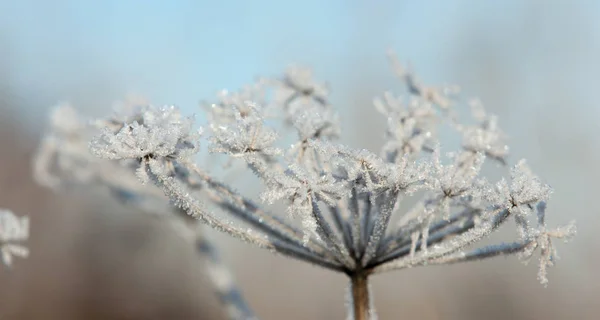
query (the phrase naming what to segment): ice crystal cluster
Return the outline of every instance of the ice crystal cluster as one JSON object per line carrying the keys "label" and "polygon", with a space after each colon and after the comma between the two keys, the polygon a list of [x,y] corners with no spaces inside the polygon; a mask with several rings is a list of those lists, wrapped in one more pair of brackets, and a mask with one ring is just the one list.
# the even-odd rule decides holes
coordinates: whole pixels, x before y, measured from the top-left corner
{"label": "ice crystal cluster", "polygon": [[[203,130],[173,106],[158,107],[145,103],[125,103],[112,116],[86,123],[71,107],[64,105],[55,111],[49,132],[36,161],[37,176],[41,182],[53,187],[73,183],[107,185],[119,198],[138,203],[166,204],[170,200],[172,212],[184,212],[204,224],[247,242],[283,255],[347,274],[351,279],[352,301],[349,314],[354,319],[374,318],[367,280],[369,275],[411,267],[456,263],[515,253],[526,262],[539,250],[539,281],[547,284],[547,268],[556,261],[552,239],[567,239],[575,233],[574,224],[550,229],[545,222],[546,206],[553,190],[530,169],[524,160],[511,161],[505,135],[498,125],[498,120],[477,101],[462,101],[457,88],[424,86],[392,56],[392,68],[404,85],[398,94],[387,92],[374,100],[374,108],[387,119],[387,126],[381,134],[386,139],[381,151],[358,149],[341,144],[339,138],[342,128],[339,115],[330,103],[328,87],[315,81],[309,69],[294,67],[278,78],[262,80],[237,92],[222,91],[216,102],[205,104]],[[260,199],[253,199],[236,192],[235,183],[220,182],[218,176],[197,163],[197,153],[203,150],[224,155],[254,173],[262,185]],[[516,230],[512,240],[494,245],[480,245],[482,241],[511,219]],[[453,129],[462,142],[450,150],[438,136],[443,125]],[[483,177],[484,167],[491,166],[507,173],[497,182]],[[457,109],[466,106],[471,106],[472,118],[459,120]]]}
{"label": "ice crystal cluster", "polygon": [[6,209],[0,209],[0,250],[2,262],[7,266],[11,266],[13,262],[14,257],[26,258],[29,254],[29,249],[21,243],[25,241],[29,238],[29,217],[26,216],[20,217],[16,215],[11,211]]}

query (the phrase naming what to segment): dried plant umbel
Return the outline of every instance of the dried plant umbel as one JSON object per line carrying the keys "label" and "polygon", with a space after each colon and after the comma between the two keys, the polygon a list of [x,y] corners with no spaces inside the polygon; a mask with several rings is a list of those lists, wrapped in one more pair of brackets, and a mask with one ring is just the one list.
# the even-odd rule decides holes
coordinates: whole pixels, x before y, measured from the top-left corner
{"label": "dried plant umbel", "polygon": [[[203,224],[257,246],[334,271],[347,274],[350,280],[349,318],[361,320],[375,318],[369,283],[370,275],[409,267],[457,263],[511,254],[528,261],[539,248],[540,258],[539,281],[547,284],[546,269],[553,264],[556,257],[552,239],[568,239],[575,234],[574,223],[551,230],[545,223],[546,204],[553,190],[531,171],[523,159],[510,167],[505,137],[493,115],[488,114],[480,103],[471,103],[473,114],[472,125],[458,120],[454,106],[459,100],[457,89],[452,87],[437,88],[424,86],[391,55],[393,70],[406,85],[406,93],[400,97],[388,92],[374,100],[375,108],[387,118],[386,142],[379,154],[342,145],[337,140],[341,131],[338,115],[329,102],[327,87],[314,82],[309,70],[294,67],[279,79],[263,80],[236,93],[222,92],[219,102],[207,106],[208,124],[205,128],[209,152],[225,154],[242,163],[256,175],[265,187],[258,201],[244,196],[193,161],[204,132],[193,128],[193,119],[182,116],[177,108],[136,105],[105,119],[95,121],[94,128],[79,125],[80,121],[58,121],[55,115],[52,132],[40,150],[36,168],[41,180],[52,186],[57,177],[81,183],[82,179],[108,186],[122,199],[165,204],[164,194],[174,206],[164,211],[187,214]],[[510,242],[493,245],[475,246],[511,218],[517,227],[517,236]],[[448,156],[441,156],[438,130],[445,123],[462,137],[462,144]],[[488,161],[507,168],[508,177],[494,183],[482,177],[482,167]],[[236,301],[230,303],[230,318],[241,319],[255,317],[237,294]],[[283,148],[287,129],[296,134],[295,143]],[[272,203],[284,203],[288,212],[273,212]],[[415,206],[407,211],[403,208],[408,198],[417,199]],[[91,155],[80,149],[88,138]],[[135,175],[142,183],[132,183]],[[69,107],[59,112],[74,112]]]}

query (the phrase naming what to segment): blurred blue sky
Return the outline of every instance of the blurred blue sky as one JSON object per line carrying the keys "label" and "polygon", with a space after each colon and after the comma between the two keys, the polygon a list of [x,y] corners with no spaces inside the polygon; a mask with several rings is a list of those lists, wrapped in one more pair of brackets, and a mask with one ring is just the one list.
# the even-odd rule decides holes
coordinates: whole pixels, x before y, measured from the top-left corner
{"label": "blurred blue sky", "polygon": [[[129,93],[138,93],[158,104],[177,104],[191,113],[201,99],[211,99],[220,88],[235,89],[261,75],[276,75],[292,62],[314,67],[319,77],[333,84],[335,101],[337,83],[360,78],[364,69],[353,70],[357,63],[366,63],[384,71],[386,63],[384,53],[387,48],[394,48],[404,60],[410,59],[422,77],[432,81],[445,81],[439,67],[454,61],[443,56],[465,30],[458,27],[464,23],[510,29],[511,21],[518,20],[524,8],[537,2],[531,1],[296,1],[138,1],[114,0],[94,1],[70,0],[44,1],[22,0],[16,1],[0,0],[0,52],[9,62],[9,71],[13,93],[42,108],[47,108],[50,101],[69,100],[95,108],[105,106]],[[583,7],[596,18],[600,18],[600,1],[588,1]],[[23,111],[37,119],[38,108]],[[555,6],[569,6],[570,1],[553,1]],[[550,1],[539,0],[537,4],[543,6]],[[556,27],[565,22],[556,20]]]}

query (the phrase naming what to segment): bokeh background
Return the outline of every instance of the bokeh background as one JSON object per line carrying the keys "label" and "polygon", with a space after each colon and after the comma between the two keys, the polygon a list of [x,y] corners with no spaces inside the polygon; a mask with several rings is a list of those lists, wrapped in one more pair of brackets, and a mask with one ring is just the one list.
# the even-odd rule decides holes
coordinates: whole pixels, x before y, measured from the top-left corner
{"label": "bokeh background", "polygon": [[[544,288],[538,283],[534,264],[526,267],[513,258],[444,267],[418,268],[374,277],[375,302],[382,319],[600,319],[600,280],[596,277],[600,264],[600,231],[598,195],[600,176],[600,102],[597,95],[600,71],[600,1],[492,1],[158,1],[0,0],[0,206],[32,217],[31,258],[17,261],[14,269],[0,268],[0,319],[223,319],[222,313],[203,270],[203,263],[189,246],[159,219],[122,208],[104,195],[80,191],[58,195],[34,184],[31,174],[31,159],[44,129],[49,108],[65,100],[92,115],[106,114],[114,102],[130,94],[140,94],[157,104],[176,104],[189,113],[200,113],[198,101],[213,99],[220,88],[236,89],[260,76],[278,75],[291,63],[309,66],[333,88],[332,101],[342,113],[345,128],[344,143],[377,151],[383,140],[382,120],[373,111],[371,100],[385,90],[401,88],[388,67],[384,52],[392,47],[403,61],[408,61],[427,84],[458,83],[466,96],[479,97],[510,135],[513,160],[526,157],[535,171],[553,185],[555,192],[549,207],[549,223],[556,225],[577,219],[579,234],[571,244],[557,246],[562,258],[550,274],[550,287]],[[344,319],[345,277],[266,253],[216,234],[225,259],[231,267],[248,302],[262,319]]]}

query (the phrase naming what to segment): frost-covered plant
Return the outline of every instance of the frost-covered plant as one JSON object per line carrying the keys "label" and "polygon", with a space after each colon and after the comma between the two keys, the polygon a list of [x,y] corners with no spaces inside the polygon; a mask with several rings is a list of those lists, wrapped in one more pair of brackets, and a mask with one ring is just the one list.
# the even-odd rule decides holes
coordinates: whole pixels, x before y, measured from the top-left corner
{"label": "frost-covered plant", "polygon": [[[253,314],[245,302],[228,269],[221,260],[214,244],[201,230],[202,225],[178,208],[169,204],[168,199],[161,190],[152,184],[141,184],[139,172],[131,169],[139,165],[134,161],[130,164],[114,161],[101,159],[90,153],[88,145],[95,134],[99,134],[98,127],[122,126],[122,122],[135,118],[140,108],[132,107],[138,102],[128,101],[123,105],[119,105],[115,109],[119,110],[110,121],[89,122],[84,119],[68,104],[62,104],[55,108],[51,116],[50,127],[41,144],[34,161],[34,176],[39,183],[54,190],[65,192],[81,186],[105,188],[118,200],[139,210],[164,218],[181,236],[197,249],[196,251],[205,261],[207,270],[214,285],[215,290],[231,319],[253,319]],[[148,177],[142,174],[142,179]]]}
{"label": "frost-covered plant", "polygon": [[29,239],[29,217],[26,216],[20,217],[16,215],[10,210],[0,208],[0,250],[2,262],[7,266],[11,266],[13,262],[13,256],[24,258],[29,257],[29,249],[21,243]]}
{"label": "frost-covered plant", "polygon": [[[368,279],[371,275],[410,267],[456,263],[515,253],[526,261],[539,249],[540,255],[539,281],[547,284],[547,267],[552,266],[556,258],[552,238],[567,239],[576,233],[574,224],[550,230],[545,223],[546,208],[552,189],[533,173],[523,159],[507,170],[507,177],[493,183],[482,175],[484,165],[491,162],[502,169],[509,165],[506,137],[497,124],[497,119],[476,102],[471,102],[473,120],[459,122],[456,105],[460,102],[457,89],[452,87],[437,88],[424,86],[392,56],[393,69],[406,85],[406,92],[399,96],[388,92],[374,101],[375,108],[386,117],[385,144],[379,154],[342,145],[338,141],[341,130],[338,114],[329,102],[327,87],[314,82],[309,70],[293,67],[281,78],[262,81],[237,93],[222,92],[217,103],[207,105],[207,124],[204,130],[193,128],[193,118],[184,117],[176,107],[156,107],[146,104],[133,104],[105,119],[95,121],[86,127],[71,107],[58,108],[53,118],[52,129],[41,148],[35,167],[40,181],[55,187],[63,183],[96,183],[107,187],[123,200],[135,203],[149,211],[183,212],[204,224],[254,245],[337,272],[345,273],[350,279],[349,318],[362,320],[375,318]],[[218,173],[209,171],[194,160],[205,131],[209,152],[224,154],[251,170],[264,186],[259,201],[238,193],[232,185],[219,180]],[[475,246],[510,219],[514,220],[518,234],[513,242]],[[462,139],[461,146],[443,156],[439,133],[445,126],[454,129]],[[230,306],[232,318],[245,319],[253,315],[237,294]],[[224,282],[217,271],[214,281],[235,288],[230,278]],[[286,208],[284,214],[273,204],[283,204]],[[166,198],[174,205],[165,210]],[[290,132],[296,136],[290,145]],[[135,175],[142,183],[133,182]]]}

